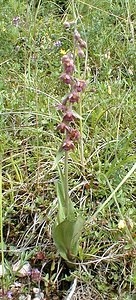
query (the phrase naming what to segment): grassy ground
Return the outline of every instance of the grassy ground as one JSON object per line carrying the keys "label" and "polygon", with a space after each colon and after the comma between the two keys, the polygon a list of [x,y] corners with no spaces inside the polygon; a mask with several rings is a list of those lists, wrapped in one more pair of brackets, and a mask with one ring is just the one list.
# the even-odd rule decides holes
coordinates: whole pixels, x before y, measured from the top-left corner
{"label": "grassy ground", "polygon": [[[3,215],[3,230],[4,244],[1,240],[1,247],[4,251],[4,258],[7,271],[6,276],[0,281],[4,289],[10,291],[12,284],[19,281],[21,285],[13,294],[13,299],[19,299],[20,294],[26,295],[32,293],[33,287],[40,287],[45,294],[45,299],[62,299],[76,277],[77,282],[73,299],[83,299],[82,289],[86,299],[136,299],[136,271],[135,258],[136,254],[135,241],[136,237],[135,190],[134,164],[135,160],[135,64],[135,44],[134,37],[135,1],[97,0],[75,1],[75,10],[79,20],[77,27],[83,38],[87,40],[88,52],[86,71],[87,88],[83,98],[83,127],[84,149],[86,173],[81,176],[79,146],[69,157],[69,180],[70,192],[72,199],[80,209],[85,218],[85,224],[80,244],[76,268],[71,270],[60,257],[53,243],[51,232],[57,210],[56,192],[54,183],[58,177],[57,170],[52,168],[57,151],[62,141],[56,127],[60,120],[56,106],[66,92],[65,88],[58,78],[61,73],[61,59],[63,52],[73,51],[72,32],[64,29],[63,22],[74,18],[71,3],[60,1],[38,1],[26,1],[2,0],[0,11],[0,38],[1,42],[0,59],[0,147],[2,166],[2,186],[3,194],[1,211]],[[33,269],[38,268],[42,277],[36,280],[29,276],[20,280],[12,269],[13,264],[21,259],[22,264],[28,260]],[[84,62],[80,63],[80,74],[84,74]],[[61,45],[56,45],[56,41],[61,41]],[[117,187],[117,192],[110,196]]]}

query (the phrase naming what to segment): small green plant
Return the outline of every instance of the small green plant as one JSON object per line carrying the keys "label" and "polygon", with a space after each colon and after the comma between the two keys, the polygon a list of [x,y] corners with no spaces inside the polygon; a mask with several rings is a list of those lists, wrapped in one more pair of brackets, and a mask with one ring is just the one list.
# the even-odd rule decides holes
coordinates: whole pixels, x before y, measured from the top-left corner
{"label": "small green plant", "polygon": [[[80,132],[76,129],[76,120],[82,117],[76,113],[74,109],[76,104],[80,102],[80,96],[81,92],[85,89],[86,83],[84,80],[75,78],[74,73],[76,69],[74,62],[74,57],[70,52],[62,57],[62,63],[64,71],[60,77],[60,78],[65,84],[69,86],[69,93],[64,97],[62,102],[58,108],[63,114],[62,118],[62,122],[57,126],[58,131],[63,134],[65,134],[65,138],[59,151],[60,152],[65,152],[64,175],[62,171],[60,166],[58,166],[60,180],[57,184],[58,210],[58,214],[53,231],[53,238],[61,256],[65,259],[71,261],[77,255],[78,251],[78,241],[81,234],[82,229],[83,225],[83,219],[80,215],[76,210],[73,203],[69,197],[68,182],[68,155],[70,150],[74,150],[76,142],[82,137]],[[78,47],[78,54],[81,58],[84,55],[83,48],[86,48],[86,44],[81,38],[79,32],[75,29],[74,35],[74,39],[75,43]],[[66,26],[70,26],[68,22]]]}

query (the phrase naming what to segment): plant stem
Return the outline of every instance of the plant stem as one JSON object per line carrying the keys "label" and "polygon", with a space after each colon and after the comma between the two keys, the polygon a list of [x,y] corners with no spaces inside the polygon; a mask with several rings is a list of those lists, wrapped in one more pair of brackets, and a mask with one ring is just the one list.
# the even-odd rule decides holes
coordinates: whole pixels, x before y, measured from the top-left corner
{"label": "plant stem", "polygon": [[[81,116],[79,123],[80,121],[80,154],[81,164],[81,168],[83,175],[85,174],[85,170],[84,155],[84,151],[83,134],[83,125],[82,116],[83,112],[82,107],[82,100],[80,97],[79,108],[79,112],[80,118]],[[72,0],[72,4],[73,14],[75,22],[74,30],[76,30],[77,26],[77,17],[75,9],[75,4],[74,0]],[[77,66],[78,76],[80,79],[80,63],[78,55],[77,57]],[[75,38],[74,40],[74,60],[75,58],[75,53],[76,49]]]}
{"label": "plant stem", "polygon": [[68,151],[65,151],[65,157],[64,172],[64,180],[65,196],[65,202],[66,212],[66,216],[70,215],[69,214],[69,201],[68,186]]}
{"label": "plant stem", "polygon": [[80,98],[79,107],[79,113],[81,117],[80,120],[80,148],[81,164],[83,174],[85,174],[85,170],[84,157],[84,150],[83,135],[83,128],[82,113],[82,98]]}
{"label": "plant stem", "polygon": [[[81,117],[79,121],[80,127],[80,154],[81,164],[81,168],[84,176],[85,173],[85,169],[84,156],[84,150],[83,135],[83,121],[82,117],[83,113],[82,104],[82,97],[80,97],[79,106],[79,113],[80,117]],[[79,57],[77,57],[77,64],[78,76],[80,79],[80,64]]]}
{"label": "plant stem", "polygon": [[72,6],[74,19],[76,22],[77,19],[75,9],[75,5],[74,0],[72,0]]}

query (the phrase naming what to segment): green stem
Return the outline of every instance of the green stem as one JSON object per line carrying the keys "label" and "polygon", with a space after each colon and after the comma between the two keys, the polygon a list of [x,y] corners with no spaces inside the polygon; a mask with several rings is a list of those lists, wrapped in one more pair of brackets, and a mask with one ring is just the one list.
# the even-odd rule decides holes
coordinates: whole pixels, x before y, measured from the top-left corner
{"label": "green stem", "polygon": [[65,151],[65,157],[64,172],[64,179],[65,195],[65,202],[66,212],[66,216],[70,215],[69,214],[69,200],[68,185],[68,151]]}
{"label": "green stem", "polygon": [[[83,175],[85,174],[85,168],[84,155],[84,151],[83,134],[83,125],[82,116],[83,112],[82,107],[82,100],[80,97],[79,108],[79,112],[80,118],[81,116],[79,123],[80,121],[80,153],[81,167]],[[75,22],[75,29],[74,27],[75,31],[77,27],[77,17],[75,9],[75,4],[74,0],[72,0],[72,4],[73,14]],[[78,77],[79,79],[81,75],[80,68],[80,61],[78,55],[77,57],[77,65]],[[76,49],[75,40],[74,41],[74,59],[75,57],[75,53]]]}
{"label": "green stem", "polygon": [[77,18],[75,10],[75,5],[74,0],[72,0],[72,6],[74,19],[76,22]]}
{"label": "green stem", "polygon": [[[85,169],[84,156],[84,150],[83,135],[83,118],[82,120],[83,115],[82,100],[82,96],[80,97],[79,106],[79,114],[81,118],[80,119],[79,123],[80,125],[79,124],[80,128],[80,154],[81,164],[81,168],[84,176],[85,173]],[[77,62],[78,72],[78,76],[80,79],[80,64],[79,57],[77,57]]]}
{"label": "green stem", "polygon": [[83,174],[85,174],[85,170],[84,155],[84,150],[83,135],[83,128],[82,113],[82,98],[80,98],[79,107],[79,113],[81,117],[80,120],[80,148],[81,164]]}

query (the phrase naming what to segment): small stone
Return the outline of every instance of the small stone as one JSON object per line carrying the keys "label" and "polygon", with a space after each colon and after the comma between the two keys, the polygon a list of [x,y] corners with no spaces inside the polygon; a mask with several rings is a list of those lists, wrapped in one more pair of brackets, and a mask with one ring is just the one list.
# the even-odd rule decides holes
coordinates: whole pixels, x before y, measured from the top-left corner
{"label": "small stone", "polygon": [[0,276],[1,278],[4,274],[5,276],[6,271],[4,267],[4,271],[1,264],[0,266]]}
{"label": "small stone", "polygon": [[22,265],[21,261],[19,260],[18,262],[13,265],[13,272],[17,272],[19,277],[25,277],[30,275],[31,271],[31,267],[29,263],[30,262],[25,262],[23,266]]}
{"label": "small stone", "polygon": [[40,294],[40,299],[43,300],[44,298],[44,293],[42,291]]}
{"label": "small stone", "polygon": [[26,300],[31,300],[31,295],[27,295],[27,296]]}
{"label": "small stone", "polygon": [[35,288],[34,286],[33,290],[34,294],[39,294],[40,293],[40,289],[39,288]]}
{"label": "small stone", "polygon": [[121,219],[118,223],[118,229],[120,229],[120,230],[125,228],[126,226],[126,221],[122,219],[122,221]]}
{"label": "small stone", "polygon": [[19,298],[19,300],[26,300],[26,296],[24,295],[20,295]]}

